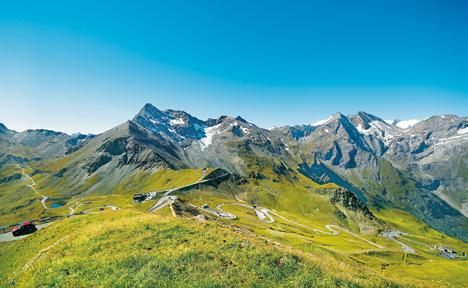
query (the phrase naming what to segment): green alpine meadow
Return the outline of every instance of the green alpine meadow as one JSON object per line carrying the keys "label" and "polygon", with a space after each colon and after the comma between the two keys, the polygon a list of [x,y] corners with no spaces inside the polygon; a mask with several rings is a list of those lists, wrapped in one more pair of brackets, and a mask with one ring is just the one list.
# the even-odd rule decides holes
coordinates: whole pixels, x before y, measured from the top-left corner
{"label": "green alpine meadow", "polygon": [[100,1],[0,1],[0,288],[73,287],[209,288],[278,287],[468,288],[468,2],[459,0],[249,1],[138,0]]}

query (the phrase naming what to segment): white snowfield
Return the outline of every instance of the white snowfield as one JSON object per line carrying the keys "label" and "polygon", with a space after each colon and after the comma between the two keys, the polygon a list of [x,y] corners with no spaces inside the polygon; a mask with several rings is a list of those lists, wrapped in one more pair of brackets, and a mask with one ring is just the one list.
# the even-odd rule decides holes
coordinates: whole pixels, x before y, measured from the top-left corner
{"label": "white snowfield", "polygon": [[459,129],[457,132],[457,134],[461,135],[468,134],[468,127],[464,127],[466,128]]}
{"label": "white snowfield", "polygon": [[421,121],[422,120],[412,119],[408,119],[410,120],[405,120],[399,121],[394,125],[400,128],[405,129],[409,128],[415,125]]}
{"label": "white snowfield", "polygon": [[168,122],[172,125],[184,125],[186,123],[185,119],[181,118],[176,118],[178,119],[172,119]]}
{"label": "white snowfield", "polygon": [[365,135],[369,135],[371,134],[376,135],[383,139],[384,143],[388,146],[393,140],[394,136],[388,132],[393,131],[394,131],[394,128],[386,123],[384,123],[380,121],[373,121],[368,124],[372,127],[365,129],[361,125],[357,125],[356,128],[361,134]]}
{"label": "white snowfield", "polygon": [[199,140],[199,142],[200,146],[203,151],[209,146],[211,145],[213,140],[213,136],[214,136],[219,133],[219,129],[222,124],[217,124],[219,125],[213,125],[215,126],[205,128],[204,133],[205,131],[205,137]]}
{"label": "white snowfield", "polygon": [[408,120],[400,121],[395,125],[398,127],[405,129],[409,128],[415,125],[420,122],[420,120],[412,119]]}
{"label": "white snowfield", "polygon": [[319,126],[324,124],[331,120],[333,116],[331,116],[326,119],[320,120],[315,122],[310,125],[314,126]]}
{"label": "white snowfield", "polygon": [[409,128],[413,126],[422,121],[423,120],[414,119],[411,119],[407,120],[385,120],[385,122],[389,124],[394,125],[400,128],[405,129]]}
{"label": "white snowfield", "polygon": [[468,136],[467,133],[462,134],[458,133],[459,135],[454,136],[446,138],[442,138],[434,145],[445,145],[454,141],[459,140],[468,140]]}
{"label": "white snowfield", "polygon": [[[198,142],[203,152],[208,146],[210,146],[213,142],[213,137],[221,132],[221,127],[223,123],[221,123],[216,125],[209,127],[204,128],[204,131],[205,137],[200,139]],[[242,124],[238,124],[240,123],[236,121],[234,122],[229,124],[229,128],[235,127],[239,127],[243,134],[248,134],[252,132],[246,127],[242,126]]]}

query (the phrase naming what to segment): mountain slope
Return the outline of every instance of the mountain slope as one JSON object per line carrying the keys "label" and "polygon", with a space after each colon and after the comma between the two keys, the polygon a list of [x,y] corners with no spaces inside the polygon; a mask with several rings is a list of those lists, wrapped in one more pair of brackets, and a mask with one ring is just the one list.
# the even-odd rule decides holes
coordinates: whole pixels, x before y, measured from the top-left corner
{"label": "mountain slope", "polygon": [[55,158],[56,157],[61,157],[78,149],[95,136],[93,135],[84,135],[80,134],[72,135],[71,136],[64,133],[43,129],[31,130],[27,130],[23,132],[18,132],[9,129],[4,125],[0,123],[0,164],[23,163],[31,160]]}
{"label": "mountain slope", "polygon": [[178,220],[133,212],[112,212],[104,214],[80,216],[49,227],[22,241],[0,247],[0,257],[5,260],[0,263],[0,275],[10,275],[0,281],[2,285],[14,284],[20,287],[30,286],[91,287],[128,286],[151,287],[225,287],[233,284],[245,286],[266,287],[276,286],[315,287],[399,287],[403,286],[374,274],[368,269],[362,268],[359,273],[354,270],[356,266],[342,264],[331,258],[326,258],[327,262],[296,250],[292,250],[271,241],[266,241],[247,232],[206,222],[199,224],[192,220]]}
{"label": "mountain slope", "polygon": [[[468,135],[466,118],[448,115],[429,118],[405,129],[387,123],[380,118],[364,112],[349,116],[338,113],[316,125],[308,125],[265,130],[239,117],[222,116],[217,119],[200,120],[183,111],[168,110],[162,111],[147,103],[132,120],[97,136],[74,142],[72,137],[62,133],[42,130],[17,133],[2,126],[3,153],[12,147],[24,148],[22,155],[39,155],[38,158],[17,160],[13,162],[35,167],[32,173],[38,181],[40,188],[65,197],[90,194],[111,194],[120,183],[138,175],[149,174],[164,170],[198,169],[219,167],[249,179],[259,180],[264,179],[280,182],[293,182],[303,175],[319,183],[332,182],[354,193],[365,205],[379,209],[391,207],[407,210],[437,229],[467,240],[466,219],[458,211],[464,211],[467,196],[465,164]],[[75,148],[67,150],[67,143],[75,143]],[[28,150],[35,148],[38,152]]]}
{"label": "mountain slope", "polygon": [[[293,151],[301,173],[318,182],[331,181],[352,191],[363,201],[376,208],[391,207],[404,208],[437,229],[468,240],[466,231],[467,219],[460,214],[468,196],[467,181],[464,165],[468,143],[464,128],[468,125],[466,118],[451,116],[430,118],[406,129],[389,124],[377,117],[360,111],[358,114],[347,117],[339,113],[320,123],[312,132],[297,139],[287,130],[273,129],[288,139],[289,147],[296,147]],[[460,201],[453,205],[446,193]],[[455,165],[458,165],[453,174],[449,169]],[[442,154],[438,151],[444,151],[445,156]],[[444,194],[440,191],[449,191]],[[439,147],[443,143],[444,148]]]}
{"label": "mountain slope", "polygon": [[[17,281],[20,286],[49,286],[56,283],[73,286],[115,285],[133,280],[132,284],[146,286],[179,284],[188,279],[196,286],[214,284],[225,286],[235,280],[248,285],[393,287],[394,283],[374,275],[379,274],[404,284],[426,287],[459,286],[466,272],[466,244],[450,236],[467,241],[467,218],[458,212],[466,197],[466,126],[467,118],[446,115],[430,118],[408,128],[401,128],[365,112],[349,116],[338,113],[320,123],[266,130],[240,117],[222,116],[216,119],[200,120],[183,111],[161,110],[147,103],[134,118],[97,136],[71,135],[50,131],[32,131],[20,135],[0,124],[0,152],[11,155],[8,162],[0,163],[0,225],[46,217],[72,218],[57,222],[20,242],[0,244],[1,273],[7,275],[5,285]],[[196,218],[185,220],[165,217],[170,216]],[[24,270],[32,273],[18,275],[15,271]],[[446,249],[459,251],[446,256]],[[96,282],[96,274],[105,282]],[[210,273],[223,277],[206,276]]]}

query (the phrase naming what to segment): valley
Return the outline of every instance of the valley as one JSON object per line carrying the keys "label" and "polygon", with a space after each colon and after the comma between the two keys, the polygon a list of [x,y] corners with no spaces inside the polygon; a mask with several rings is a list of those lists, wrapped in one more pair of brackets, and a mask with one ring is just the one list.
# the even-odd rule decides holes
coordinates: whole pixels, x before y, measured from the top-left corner
{"label": "valley", "polygon": [[[394,287],[398,286],[437,287],[463,287],[467,271],[468,225],[463,208],[466,203],[466,150],[468,146],[467,118],[452,115],[433,117],[405,128],[390,124],[375,116],[363,112],[348,116],[338,113],[317,125],[283,127],[266,130],[239,117],[222,116],[217,119],[200,120],[183,111],[161,110],[147,103],[133,119],[98,135],[72,136],[45,130],[20,132],[4,129],[0,135],[0,225],[5,228],[24,221],[47,224],[37,232],[15,241],[7,234],[0,235],[0,271],[5,275],[0,284],[8,287],[9,283],[33,283],[47,286],[57,279],[70,285],[86,286],[95,284],[91,278],[73,278],[88,260],[75,258],[76,253],[84,253],[99,264],[129,261],[136,264],[117,264],[108,271],[96,268],[101,273],[121,273],[125,279],[135,277],[144,283],[151,264],[163,269],[194,269],[192,265],[169,257],[189,257],[191,264],[215,257],[228,272],[236,259],[241,259],[247,283],[262,281],[250,266],[243,242],[245,237],[263,252],[279,253],[273,262],[262,263],[266,278],[280,275],[277,281],[292,281],[299,285],[300,277],[293,271],[320,271],[318,278],[329,284],[341,281],[350,287]],[[217,241],[225,237],[236,243],[223,260],[205,252],[216,253]],[[21,278],[14,270],[44,271],[38,279]],[[150,253],[162,253],[173,266],[166,267]],[[203,283],[202,271],[191,270],[194,283]],[[115,246],[120,252],[112,256],[105,256],[106,245]],[[295,259],[292,270],[283,270],[283,259]],[[54,268],[68,273],[51,272],[49,261],[63,257]],[[133,276],[121,270],[128,265],[138,267]],[[201,250],[184,248],[183,237]],[[176,250],[169,252],[159,243],[167,243]],[[219,278],[222,283],[242,276],[232,274],[229,279]],[[222,273],[204,262],[212,273]],[[196,250],[199,256],[186,256]],[[36,264],[30,265],[27,259],[33,259]],[[84,242],[90,247],[80,249]],[[45,251],[36,256],[33,251]],[[135,251],[132,247],[148,249]]]}

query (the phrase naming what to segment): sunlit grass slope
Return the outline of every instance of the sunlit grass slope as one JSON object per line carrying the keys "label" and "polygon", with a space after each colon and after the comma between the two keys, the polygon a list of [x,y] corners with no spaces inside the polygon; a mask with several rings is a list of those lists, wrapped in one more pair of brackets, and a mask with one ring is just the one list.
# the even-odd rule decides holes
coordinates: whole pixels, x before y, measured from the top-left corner
{"label": "sunlit grass slope", "polygon": [[[102,193],[98,190],[87,193],[86,191],[92,189],[94,182],[99,179],[90,178],[81,188],[68,188],[72,179],[60,179],[60,181],[54,181],[56,170],[53,166],[41,166],[41,173],[36,174],[31,177],[36,181],[36,188],[41,194],[50,197],[46,204],[49,208],[52,202],[60,201],[66,205],[59,208],[49,209],[44,209],[39,200],[39,196],[28,186],[32,182],[24,177],[6,184],[0,184],[0,226],[33,219],[66,214],[70,212],[67,204],[71,204],[77,201],[81,202],[92,201],[98,199],[102,199],[103,204],[107,204],[111,202],[115,205],[130,205],[133,203],[131,195],[138,193],[143,193],[179,187],[199,181],[203,174],[201,169],[195,169],[173,170],[167,169],[153,172],[149,171],[135,171],[126,176],[123,180],[109,188],[110,193]],[[11,166],[0,169],[0,174],[3,178],[17,173],[21,173],[21,169],[16,166]],[[31,173],[33,169],[27,168],[25,173]],[[76,213],[86,207],[83,205]],[[213,169],[207,169],[206,173],[208,173]]]}
{"label": "sunlit grass slope", "polygon": [[221,226],[215,222],[198,223],[192,219],[184,220],[126,210],[121,211],[79,216],[58,222],[20,241],[0,244],[0,263],[1,286],[6,287],[220,287],[397,287],[400,286],[380,277],[365,268],[358,268],[340,263],[330,258],[319,258],[290,249],[256,237],[246,232],[235,232],[231,227]]}

